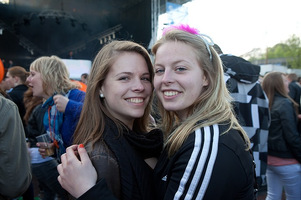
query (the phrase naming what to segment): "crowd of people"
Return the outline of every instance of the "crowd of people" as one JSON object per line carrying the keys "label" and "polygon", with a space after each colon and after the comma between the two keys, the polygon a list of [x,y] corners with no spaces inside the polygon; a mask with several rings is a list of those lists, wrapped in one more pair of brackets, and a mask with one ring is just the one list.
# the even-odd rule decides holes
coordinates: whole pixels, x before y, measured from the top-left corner
{"label": "crowd of people", "polygon": [[[146,48],[132,41],[111,41],[100,50],[94,59],[90,73],[82,75],[81,82],[87,86],[83,92],[80,84],[70,79],[68,69],[58,56],[42,56],[31,63],[28,72],[21,66],[12,66],[2,76],[0,102],[1,123],[0,128],[0,199],[11,199],[21,197],[25,200],[33,200],[35,194],[32,178],[36,178],[43,195],[42,199],[77,199],[81,200],[104,199],[235,199],[253,200],[257,198],[257,190],[267,182],[267,200],[279,200],[284,192],[287,199],[301,199],[301,123],[300,104],[301,87],[298,83],[296,74],[285,74],[278,72],[268,72],[259,83],[260,67],[239,57],[223,53],[210,37],[187,25],[177,25],[166,28],[162,36],[152,47],[153,62]],[[7,151],[13,147],[13,151]]]}

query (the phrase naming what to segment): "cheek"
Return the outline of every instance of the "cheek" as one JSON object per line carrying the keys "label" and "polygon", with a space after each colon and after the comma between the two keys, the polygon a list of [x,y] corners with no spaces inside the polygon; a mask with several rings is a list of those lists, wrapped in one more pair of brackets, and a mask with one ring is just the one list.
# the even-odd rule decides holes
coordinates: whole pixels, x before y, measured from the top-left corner
{"label": "cheek", "polygon": [[154,78],[154,89],[158,90],[159,88],[160,83],[160,79],[156,76]]}

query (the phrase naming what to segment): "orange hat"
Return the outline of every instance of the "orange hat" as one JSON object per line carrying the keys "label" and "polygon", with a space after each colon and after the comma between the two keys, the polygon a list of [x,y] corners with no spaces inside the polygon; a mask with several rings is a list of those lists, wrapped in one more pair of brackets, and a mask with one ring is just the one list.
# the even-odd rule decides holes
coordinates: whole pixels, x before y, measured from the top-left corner
{"label": "orange hat", "polygon": [[4,71],[4,66],[1,59],[0,60],[0,84],[4,78],[5,70]]}

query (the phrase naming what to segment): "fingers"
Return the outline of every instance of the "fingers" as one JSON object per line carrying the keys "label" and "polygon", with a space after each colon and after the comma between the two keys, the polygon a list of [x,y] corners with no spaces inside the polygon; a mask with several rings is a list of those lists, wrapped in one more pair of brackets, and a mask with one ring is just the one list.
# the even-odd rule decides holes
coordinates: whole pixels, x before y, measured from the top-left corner
{"label": "fingers", "polygon": [[85,149],[83,144],[79,144],[81,145],[78,145],[78,153],[82,163],[84,164],[88,163],[92,162],[91,161],[87,152],[86,149]]}

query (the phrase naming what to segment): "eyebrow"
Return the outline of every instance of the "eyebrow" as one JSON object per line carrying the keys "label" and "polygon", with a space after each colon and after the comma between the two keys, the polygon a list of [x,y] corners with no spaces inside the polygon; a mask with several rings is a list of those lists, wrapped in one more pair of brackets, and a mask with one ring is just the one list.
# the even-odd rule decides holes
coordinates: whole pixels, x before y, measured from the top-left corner
{"label": "eyebrow", "polygon": [[[123,75],[123,74],[130,75],[135,74],[132,72],[123,72],[116,74],[116,76]],[[143,73],[142,75],[150,75],[150,72],[145,72],[147,73]]]}

